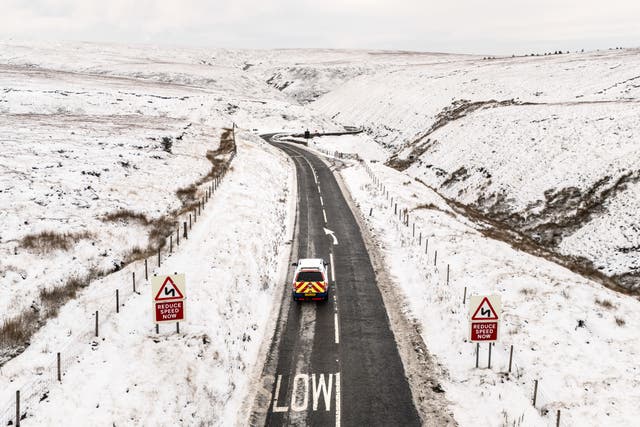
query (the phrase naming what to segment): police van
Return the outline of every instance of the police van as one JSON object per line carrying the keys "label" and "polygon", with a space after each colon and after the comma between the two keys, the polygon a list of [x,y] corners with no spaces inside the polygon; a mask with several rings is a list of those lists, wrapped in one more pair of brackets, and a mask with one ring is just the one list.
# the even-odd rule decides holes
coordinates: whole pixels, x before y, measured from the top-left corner
{"label": "police van", "polygon": [[293,277],[293,287],[292,294],[295,301],[313,300],[314,301],[327,301],[329,297],[329,282],[327,272],[327,264],[322,258],[311,258],[307,259],[301,259],[296,263],[291,264],[296,267]]}

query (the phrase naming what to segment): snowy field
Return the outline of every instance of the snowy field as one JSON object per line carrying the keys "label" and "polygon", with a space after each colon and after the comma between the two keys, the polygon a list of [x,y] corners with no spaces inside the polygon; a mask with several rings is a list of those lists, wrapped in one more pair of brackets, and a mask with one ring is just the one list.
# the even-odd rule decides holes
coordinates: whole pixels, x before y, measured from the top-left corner
{"label": "snowy field", "polygon": [[[243,51],[120,46],[116,45],[0,42],[0,289],[6,297],[0,304],[0,325],[18,314],[46,309],[41,298],[74,278],[98,269],[111,274],[93,280],[32,336],[23,354],[0,353],[0,425],[12,418],[14,393],[21,388],[27,425],[80,425],[89,418],[99,425],[245,424],[243,408],[264,357],[264,345],[271,337],[289,253],[295,197],[294,169],[284,155],[258,138],[257,133],[312,130],[336,132],[347,126],[365,127],[365,134],[312,138],[309,149],[357,154],[364,158],[398,204],[408,208],[417,233],[394,218],[389,200],[372,182],[364,167],[355,161],[340,173],[366,217],[367,222],[397,286],[406,298],[406,315],[419,324],[426,346],[441,366],[445,391],[460,425],[554,425],[556,410],[562,410],[562,425],[599,426],[634,425],[640,413],[637,331],[640,327],[640,300],[613,292],[548,261],[517,251],[482,234],[480,226],[458,215],[417,177],[445,196],[511,219],[523,230],[551,239],[560,253],[585,257],[607,275],[634,275],[638,270],[640,188],[638,181],[639,52],[634,50],[595,52],[546,57],[483,60],[475,56],[320,50]],[[150,257],[152,273],[185,271],[188,282],[187,318],[179,335],[164,326],[156,336],[150,316],[150,287],[143,278],[143,261],[123,264],[133,252],[154,244],[153,225],[175,216],[169,223],[188,221],[188,206],[205,195],[211,180],[202,181],[216,164],[209,158],[223,148],[233,122],[237,125],[237,154],[221,184],[202,212],[189,237],[169,257],[164,247],[160,270]],[[468,327],[464,288],[468,295],[501,293],[505,321],[490,370],[486,368],[487,347],[481,347],[480,370],[475,370],[475,346],[465,341]],[[45,230],[69,236],[67,248],[30,248],[25,238]],[[63,382],[55,381],[55,353],[62,352]],[[556,236],[547,224],[576,217]],[[540,381],[536,409],[530,400],[535,379]],[[506,373],[510,345],[515,346],[512,374]],[[99,310],[100,338],[93,335],[94,311]],[[121,313],[115,314],[114,290],[121,291]],[[108,217],[124,210],[135,215],[109,221]],[[391,156],[403,172],[383,165]],[[131,291],[132,272],[137,274],[138,294]],[[450,283],[446,286],[446,264],[450,265]],[[193,198],[186,190],[198,182]]]}

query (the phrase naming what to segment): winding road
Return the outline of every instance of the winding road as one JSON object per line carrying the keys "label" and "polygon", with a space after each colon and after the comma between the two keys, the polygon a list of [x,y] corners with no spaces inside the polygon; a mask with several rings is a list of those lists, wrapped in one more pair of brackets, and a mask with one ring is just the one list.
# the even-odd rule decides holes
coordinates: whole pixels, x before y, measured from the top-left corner
{"label": "winding road", "polygon": [[271,426],[294,425],[329,426],[416,426],[421,424],[412,396],[372,265],[358,225],[330,168],[314,154],[300,147],[271,141],[272,135],[264,135],[264,139],[281,149],[291,157],[296,167],[298,191],[298,206],[292,258],[320,257],[330,262],[331,297],[328,303],[292,302],[290,285],[293,268],[289,272],[278,323],[263,372],[263,384],[270,390],[262,405],[267,413],[253,413],[252,423]]}

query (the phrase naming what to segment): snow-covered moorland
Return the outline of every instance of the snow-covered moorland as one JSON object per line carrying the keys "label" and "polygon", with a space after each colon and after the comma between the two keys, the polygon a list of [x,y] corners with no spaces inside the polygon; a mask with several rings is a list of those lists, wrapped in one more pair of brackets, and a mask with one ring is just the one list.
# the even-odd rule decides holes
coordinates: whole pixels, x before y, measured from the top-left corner
{"label": "snow-covered moorland", "polygon": [[[9,345],[0,341],[0,423],[12,418],[15,389],[22,389],[27,424],[80,424],[90,418],[100,424],[244,424],[240,407],[263,360],[261,345],[270,338],[279,301],[294,211],[294,171],[284,155],[258,138],[255,133],[312,130],[335,131],[347,126],[364,126],[365,134],[312,139],[310,148],[358,153],[411,215],[429,248],[391,215],[389,202],[356,161],[341,172],[349,192],[368,216],[366,224],[380,248],[393,282],[442,372],[444,389],[460,425],[477,425],[479,412],[485,425],[549,425],[560,408],[564,425],[632,425],[639,415],[636,333],[640,324],[638,301],[552,263],[495,240],[486,220],[520,232],[535,244],[569,257],[583,267],[601,272],[632,291],[637,285],[640,246],[637,124],[640,84],[638,50],[580,53],[540,58],[481,59],[475,56],[320,50],[245,51],[118,46],[114,45],[0,42],[0,261],[0,326],[24,313],[35,315],[33,334]],[[142,278],[143,261],[133,261],[186,218],[233,152],[228,145],[234,123],[242,129],[235,132],[235,156],[226,175],[185,242],[168,258],[165,245],[160,273],[184,270],[188,275],[187,319],[178,336],[166,327],[156,336],[149,313],[149,287]],[[468,293],[501,293],[505,323],[500,343],[494,347],[494,369],[474,370],[474,347],[466,341],[466,312],[461,300],[466,286]],[[55,352],[62,352],[64,378],[60,385],[54,380]],[[506,376],[506,355],[510,344],[515,346],[514,373]],[[541,381],[537,409],[529,401],[534,378]],[[93,314],[100,309],[100,338],[93,338]],[[59,291],[78,278],[81,283],[72,295]],[[114,313],[114,290],[121,291],[121,312]],[[137,273],[139,294],[130,289],[132,271]],[[445,287],[445,264],[451,264],[451,284]],[[465,219],[462,205],[478,215]]]}
{"label": "snow-covered moorland", "polygon": [[375,141],[392,154],[389,164],[426,183],[448,198],[466,205],[509,228],[517,230],[533,242],[570,258],[578,268],[604,274],[631,291],[639,289],[640,213],[640,188],[638,114],[640,110],[640,50],[630,50],[566,54],[543,57],[475,59],[391,69],[355,78],[311,104],[316,110],[349,124],[364,126]]}
{"label": "snow-covered moorland", "polygon": [[[90,418],[109,424],[152,422],[159,425],[166,420],[233,422],[245,396],[263,338],[270,335],[270,317],[277,309],[281,280],[279,269],[287,254],[291,228],[282,225],[292,218],[292,170],[285,157],[251,133],[231,130],[234,120],[247,126],[278,130],[310,126],[330,128],[329,121],[317,119],[289,101],[280,92],[241,71],[242,59],[227,51],[208,52],[87,44],[3,44],[0,50],[0,218],[0,289],[5,297],[0,305],[0,390],[0,420],[4,426],[12,417],[15,390],[22,391],[22,408],[27,417],[55,424],[70,420],[77,425]],[[180,336],[155,336],[142,261],[130,262],[147,255],[152,272],[184,271],[189,275],[188,318]],[[212,184],[226,168],[231,167],[189,240],[176,249],[175,230],[194,210]],[[154,248],[173,232],[173,255],[155,271]],[[173,391],[156,387],[149,377],[176,384],[182,388],[187,400],[175,403]],[[140,413],[141,403],[155,398],[176,404],[157,406],[157,412]],[[55,389],[55,353],[61,352],[64,382]],[[100,311],[100,339],[93,339],[94,311]],[[258,306],[246,306],[239,298],[249,292]],[[121,313],[115,316],[115,290],[120,290]],[[131,292],[131,274],[137,273],[138,295]],[[166,258],[169,244],[165,240],[161,255]]]}

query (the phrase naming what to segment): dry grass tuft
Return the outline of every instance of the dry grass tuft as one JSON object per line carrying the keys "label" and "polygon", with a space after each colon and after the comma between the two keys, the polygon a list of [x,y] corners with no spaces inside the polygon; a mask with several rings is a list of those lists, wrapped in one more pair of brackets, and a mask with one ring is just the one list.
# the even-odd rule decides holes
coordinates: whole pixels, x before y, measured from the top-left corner
{"label": "dry grass tuft", "polygon": [[522,288],[520,291],[521,294],[529,296],[530,295],[534,295],[536,294],[536,290],[531,288]]}
{"label": "dry grass tuft", "polygon": [[198,189],[196,184],[191,184],[190,186],[178,189],[176,192],[176,195],[183,204],[183,205],[191,202],[196,199],[196,194]]}
{"label": "dry grass tuft", "polygon": [[146,215],[142,213],[136,212],[126,209],[120,209],[120,210],[107,214],[101,219],[104,221],[109,221],[113,222],[118,221],[122,221],[126,222],[131,221],[139,222],[145,225],[149,225],[149,220]]}
{"label": "dry grass tuft", "polygon": [[415,207],[413,210],[427,209],[428,210],[440,210],[440,208],[434,204],[432,203],[425,203],[427,204],[422,204]]}
{"label": "dry grass tuft", "polygon": [[626,323],[626,322],[623,318],[617,317],[615,317],[616,324],[621,327],[625,325]]}
{"label": "dry grass tuft", "polygon": [[8,348],[18,346],[24,346],[28,345],[30,339],[33,334],[40,326],[38,311],[30,309],[13,318],[5,321],[0,329],[0,349]]}
{"label": "dry grass tuft", "polygon": [[48,289],[44,289],[40,291],[40,296],[41,308],[34,306],[13,318],[6,320],[0,328],[0,350],[20,348],[27,347],[32,336],[48,319],[56,316],[60,308],[68,301],[76,297],[79,290],[88,286],[90,282],[106,275],[109,271],[93,268],[86,274],[82,276],[74,276],[69,278],[63,285]]}
{"label": "dry grass tuft", "polygon": [[610,309],[614,308],[614,304],[609,300],[601,300],[597,298],[595,299],[595,303],[606,309]]}
{"label": "dry grass tuft", "polygon": [[26,249],[35,251],[41,253],[48,253],[57,250],[61,250],[66,251],[70,249],[77,240],[92,238],[92,234],[86,231],[74,233],[60,233],[53,231],[41,231],[43,232],[26,235],[21,241],[21,245]]}

